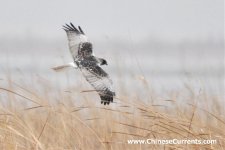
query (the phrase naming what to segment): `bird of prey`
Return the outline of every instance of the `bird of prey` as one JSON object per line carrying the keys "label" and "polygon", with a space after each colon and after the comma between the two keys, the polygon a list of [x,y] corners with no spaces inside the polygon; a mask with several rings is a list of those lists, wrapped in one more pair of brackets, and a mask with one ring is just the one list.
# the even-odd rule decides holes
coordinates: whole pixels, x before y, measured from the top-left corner
{"label": "bird of prey", "polygon": [[100,96],[101,100],[101,104],[105,105],[111,103],[109,102],[113,102],[113,98],[115,94],[113,87],[113,83],[109,76],[100,66],[103,65],[107,65],[107,61],[105,59],[96,57],[93,53],[93,49],[92,44],[88,39],[84,32],[79,25],[77,29],[71,22],[69,25],[67,24],[64,25],[63,28],[67,34],[69,49],[73,58],[73,62],[72,62],[68,64],[52,68],[56,71],[57,71],[70,67],[74,68],[78,68],[86,79],[98,93]]}

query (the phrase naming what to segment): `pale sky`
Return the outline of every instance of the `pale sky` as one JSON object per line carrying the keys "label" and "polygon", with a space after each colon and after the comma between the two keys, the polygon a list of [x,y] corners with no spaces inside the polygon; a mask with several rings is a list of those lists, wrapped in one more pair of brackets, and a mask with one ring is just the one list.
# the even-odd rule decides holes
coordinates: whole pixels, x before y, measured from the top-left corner
{"label": "pale sky", "polygon": [[0,0],[0,27],[0,37],[21,38],[29,36],[33,36],[43,38],[65,38],[61,28],[64,23],[72,22],[76,25],[80,25],[87,34],[92,38],[103,39],[101,38],[119,37],[123,39],[131,37],[135,40],[141,40],[148,37],[156,37],[171,40],[176,40],[188,38],[192,39],[205,38],[223,38],[224,34],[224,0],[84,0],[80,1],[72,0],[9,0],[6,1]]}

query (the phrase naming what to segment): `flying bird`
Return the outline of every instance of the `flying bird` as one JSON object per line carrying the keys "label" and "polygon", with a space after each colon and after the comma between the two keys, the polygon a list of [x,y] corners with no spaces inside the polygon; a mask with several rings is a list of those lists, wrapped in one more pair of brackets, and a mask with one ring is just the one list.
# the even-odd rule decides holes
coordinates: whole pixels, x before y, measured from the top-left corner
{"label": "flying bird", "polygon": [[80,70],[85,78],[92,86],[99,95],[101,99],[101,104],[110,104],[110,102],[113,102],[113,98],[115,94],[113,87],[113,83],[109,76],[100,66],[103,65],[107,65],[107,61],[105,59],[96,57],[93,53],[93,48],[92,44],[88,39],[84,32],[80,26],[79,25],[77,29],[71,22],[69,25],[67,24],[64,25],[63,28],[67,34],[69,49],[73,58],[73,62],[69,63],[68,64],[52,68],[56,71],[60,71],[67,68],[76,68]]}

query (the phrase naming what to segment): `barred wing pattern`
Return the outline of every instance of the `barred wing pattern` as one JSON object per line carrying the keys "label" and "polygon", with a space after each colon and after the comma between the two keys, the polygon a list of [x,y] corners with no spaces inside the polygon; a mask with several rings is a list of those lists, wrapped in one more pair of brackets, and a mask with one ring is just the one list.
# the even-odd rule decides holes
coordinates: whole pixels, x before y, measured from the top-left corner
{"label": "barred wing pattern", "polygon": [[74,60],[76,60],[78,56],[78,52],[80,44],[83,43],[88,42],[88,38],[87,37],[84,33],[80,26],[78,26],[78,30],[71,22],[70,25],[66,24],[63,28],[66,32],[67,34],[68,42],[70,51]]}
{"label": "barred wing pattern", "polygon": [[[92,45],[88,40],[80,26],[79,25],[77,29],[71,22],[70,25],[67,24],[62,28],[66,31],[68,39],[69,44],[69,48],[75,63],[78,67],[86,79],[93,87],[98,93],[99,94],[101,99],[101,103],[105,105],[111,103],[109,102],[113,102],[113,98],[115,95],[115,93],[113,89],[113,85],[112,81],[109,77],[108,74],[97,64],[107,64],[106,60],[99,58],[94,56],[92,50]],[[99,63],[102,61],[100,60],[105,61],[105,63]]]}
{"label": "barred wing pattern", "polygon": [[101,99],[101,103],[105,105],[111,103],[109,102],[113,102],[113,96],[115,96],[115,92],[113,90],[113,86],[112,81],[109,77],[107,73],[100,67],[97,65],[92,65],[94,66],[86,67],[81,67],[80,69],[86,79],[94,88],[98,93],[99,94]]}

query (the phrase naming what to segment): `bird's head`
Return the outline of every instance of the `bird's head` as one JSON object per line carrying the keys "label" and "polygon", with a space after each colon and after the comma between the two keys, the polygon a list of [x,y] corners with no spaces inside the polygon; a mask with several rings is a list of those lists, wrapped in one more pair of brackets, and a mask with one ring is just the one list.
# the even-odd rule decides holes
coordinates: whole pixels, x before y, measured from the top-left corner
{"label": "bird's head", "polygon": [[108,65],[106,60],[104,59],[100,59],[100,65]]}

